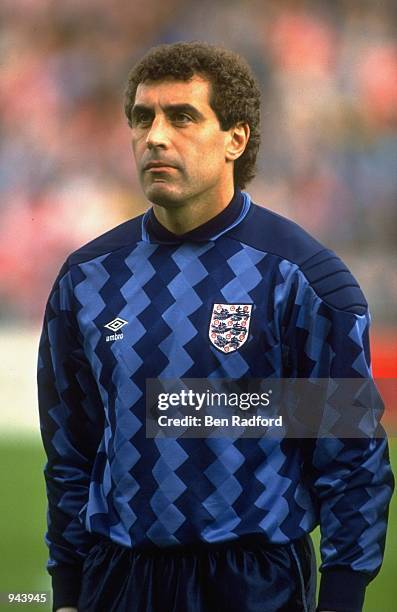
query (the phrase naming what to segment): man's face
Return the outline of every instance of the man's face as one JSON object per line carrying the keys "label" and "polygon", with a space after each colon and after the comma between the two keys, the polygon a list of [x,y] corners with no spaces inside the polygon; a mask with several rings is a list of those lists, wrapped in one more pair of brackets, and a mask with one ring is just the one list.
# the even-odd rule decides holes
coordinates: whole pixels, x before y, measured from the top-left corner
{"label": "man's face", "polygon": [[172,79],[142,82],[137,88],[134,106],[131,113],[132,123],[132,145],[140,180],[147,199],[155,204],[168,207],[180,206],[204,193],[211,192],[215,195],[233,180],[233,165],[227,157],[227,149],[231,139],[231,131],[222,131],[217,118],[209,103],[211,84],[205,79],[196,75],[189,81],[179,81]]}

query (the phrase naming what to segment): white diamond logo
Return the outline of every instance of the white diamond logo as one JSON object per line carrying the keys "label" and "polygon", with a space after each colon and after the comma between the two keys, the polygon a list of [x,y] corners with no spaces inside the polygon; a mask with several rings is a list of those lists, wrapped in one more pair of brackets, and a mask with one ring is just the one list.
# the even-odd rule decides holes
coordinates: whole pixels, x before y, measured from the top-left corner
{"label": "white diamond logo", "polygon": [[121,329],[124,325],[128,324],[128,321],[121,319],[123,318],[118,317],[113,320],[104,326],[114,332],[116,332]]}

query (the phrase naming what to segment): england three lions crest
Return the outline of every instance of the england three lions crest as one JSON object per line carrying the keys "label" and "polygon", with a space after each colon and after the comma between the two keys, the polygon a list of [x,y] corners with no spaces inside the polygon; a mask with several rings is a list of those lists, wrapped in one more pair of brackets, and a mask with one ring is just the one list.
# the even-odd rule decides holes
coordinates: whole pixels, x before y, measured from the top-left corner
{"label": "england three lions crest", "polygon": [[252,305],[246,304],[214,304],[213,307],[209,329],[209,337],[212,344],[219,350],[225,353],[230,353],[239,349],[246,341],[248,337],[251,317]]}

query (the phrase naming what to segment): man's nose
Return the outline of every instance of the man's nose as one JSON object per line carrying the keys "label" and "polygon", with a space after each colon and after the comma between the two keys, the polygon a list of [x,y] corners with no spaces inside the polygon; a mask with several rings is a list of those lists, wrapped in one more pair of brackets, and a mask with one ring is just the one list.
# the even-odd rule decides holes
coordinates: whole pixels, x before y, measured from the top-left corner
{"label": "man's nose", "polygon": [[165,117],[158,116],[154,118],[147,135],[146,141],[148,148],[160,147],[167,148],[169,141],[169,126],[167,121]]}

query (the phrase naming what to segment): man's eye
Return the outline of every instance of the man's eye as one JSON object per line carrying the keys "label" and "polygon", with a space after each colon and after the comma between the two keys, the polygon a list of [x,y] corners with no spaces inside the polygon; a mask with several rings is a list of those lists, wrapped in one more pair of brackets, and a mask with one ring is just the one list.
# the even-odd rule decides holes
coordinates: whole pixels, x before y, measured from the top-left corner
{"label": "man's eye", "polygon": [[172,120],[176,123],[185,124],[183,123],[188,123],[193,120],[191,118],[191,117],[185,113],[176,113],[172,116]]}
{"label": "man's eye", "polygon": [[145,125],[150,123],[151,121],[151,116],[147,113],[137,113],[133,118],[132,123],[135,125]]}

